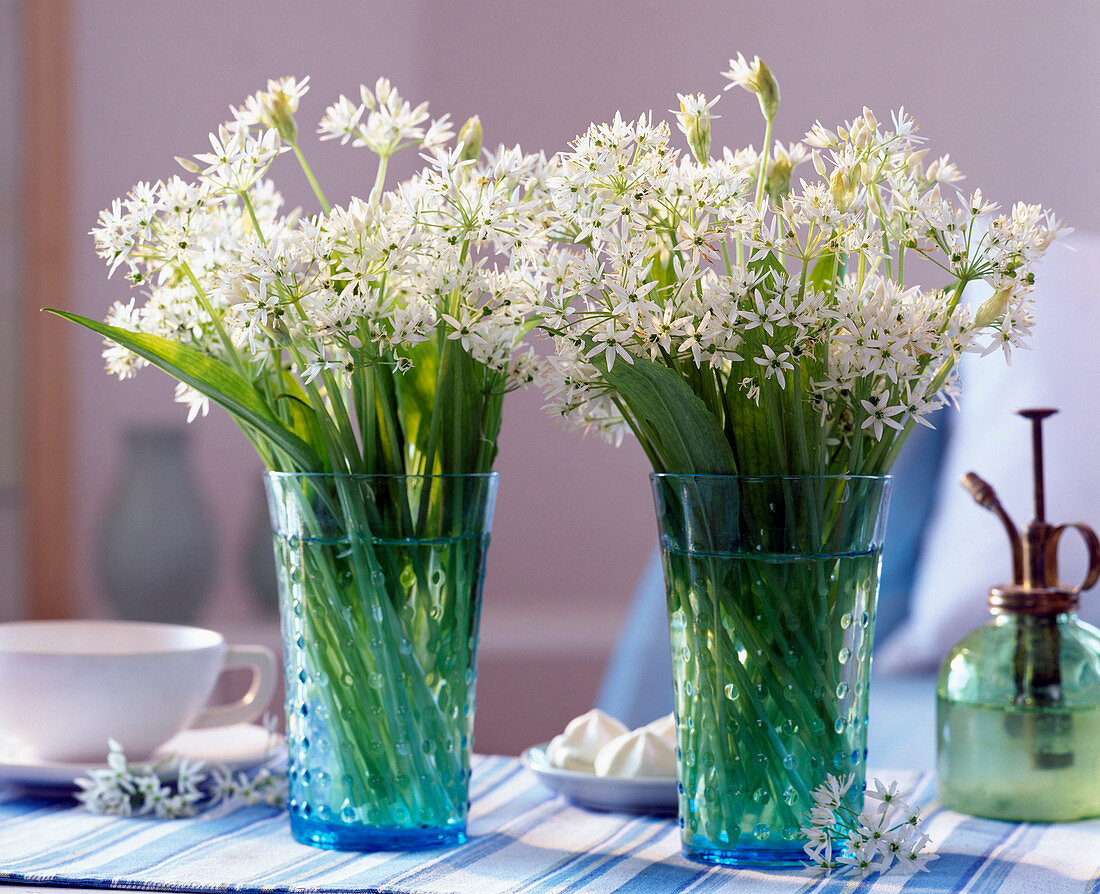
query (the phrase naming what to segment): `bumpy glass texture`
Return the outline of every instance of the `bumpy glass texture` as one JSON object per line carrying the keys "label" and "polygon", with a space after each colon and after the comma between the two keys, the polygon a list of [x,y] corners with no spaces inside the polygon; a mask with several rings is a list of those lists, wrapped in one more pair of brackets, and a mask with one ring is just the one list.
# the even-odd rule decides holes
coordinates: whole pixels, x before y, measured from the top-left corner
{"label": "bumpy glass texture", "polygon": [[939,673],[937,705],[937,792],[944,806],[961,812],[1009,821],[1058,822],[1100,816],[1100,631],[1069,613],[1042,617],[1004,614],[969,634],[949,653]]}
{"label": "bumpy glass texture", "polygon": [[497,476],[344,476],[268,473],[267,482],[279,576],[285,665],[290,823],[295,839],[319,847],[353,850],[404,849],[458,844],[465,841],[481,589]]}
{"label": "bumpy glass texture", "polygon": [[685,856],[703,862],[738,866],[795,867],[805,861],[803,826],[807,825],[812,792],[828,775],[856,775],[847,799],[859,809],[865,772],[868,684],[888,478],[690,476],[653,475],[668,600],[678,735],[679,814]]}

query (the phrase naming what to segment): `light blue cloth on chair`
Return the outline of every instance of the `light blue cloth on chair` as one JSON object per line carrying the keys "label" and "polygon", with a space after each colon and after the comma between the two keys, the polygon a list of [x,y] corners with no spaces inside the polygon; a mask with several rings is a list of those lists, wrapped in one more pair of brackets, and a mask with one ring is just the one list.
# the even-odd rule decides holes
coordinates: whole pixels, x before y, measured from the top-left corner
{"label": "light blue cloth on chair", "polygon": [[655,548],[646,564],[629,612],[606,669],[597,698],[597,706],[633,729],[673,711],[671,658],[667,611],[662,568],[659,551]]}

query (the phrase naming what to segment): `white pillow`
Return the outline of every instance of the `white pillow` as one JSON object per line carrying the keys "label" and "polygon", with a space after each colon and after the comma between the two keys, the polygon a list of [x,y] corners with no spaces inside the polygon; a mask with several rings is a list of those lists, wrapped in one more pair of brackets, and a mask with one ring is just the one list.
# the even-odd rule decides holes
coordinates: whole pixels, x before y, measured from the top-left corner
{"label": "white pillow", "polygon": [[[1100,528],[1100,236],[1076,233],[1051,247],[1037,271],[1032,349],[1014,352],[1010,366],[999,356],[968,355],[962,360],[963,396],[951,432],[937,486],[938,493],[920,555],[908,617],[876,652],[875,667],[892,673],[933,669],[962,636],[990,619],[986,605],[989,587],[1011,581],[1011,556],[1007,535],[996,517],[976,504],[958,481],[966,471],[975,471],[992,486],[1018,528],[1033,517],[1031,423],[1013,413],[1014,409],[1047,406],[1061,410],[1043,424],[1046,520],[1052,523],[1081,522]],[[1084,552],[1074,531],[1063,535],[1059,568],[1062,581],[1076,585],[1084,576]],[[1100,591],[1082,594],[1081,618],[1100,624]]]}

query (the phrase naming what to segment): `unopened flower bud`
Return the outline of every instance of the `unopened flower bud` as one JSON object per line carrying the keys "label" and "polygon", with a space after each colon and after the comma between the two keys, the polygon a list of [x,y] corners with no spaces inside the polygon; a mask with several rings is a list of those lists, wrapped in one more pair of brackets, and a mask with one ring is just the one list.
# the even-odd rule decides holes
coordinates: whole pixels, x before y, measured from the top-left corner
{"label": "unopened flower bud", "polygon": [[778,155],[768,168],[766,188],[769,195],[774,201],[778,201],[789,193],[792,173],[794,165],[789,155],[784,153]]}
{"label": "unopened flower bud", "polygon": [[270,338],[273,343],[279,347],[286,347],[292,342],[288,331],[284,323],[279,319],[272,317],[265,323],[260,323],[259,328]]}
{"label": "unopened flower bud", "polygon": [[690,95],[677,94],[680,101],[680,111],[678,115],[680,130],[684,133],[693,156],[699,163],[704,164],[709,160],[711,142],[711,121],[712,117],[710,110],[718,98],[708,103],[704,95]]}
{"label": "unopened flower bud", "polygon": [[778,109],[780,98],[778,84],[766,64],[756,56],[749,64],[739,52],[737,59],[730,59],[731,69],[723,74],[733,82],[727,88],[736,84],[757,95],[761,110],[766,120],[773,120]]}
{"label": "unopened flower bud", "polygon": [[256,114],[260,123],[275,130],[280,138],[293,144],[296,140],[298,130],[294,116],[301,98],[308,90],[308,76],[300,81],[293,77],[286,77],[278,80],[268,80],[268,91],[255,94],[249,101],[249,105]]}
{"label": "unopened flower bud", "polygon": [[773,120],[779,107],[780,97],[779,87],[770,70],[762,60],[757,59],[756,74],[754,78],[755,89],[762,112],[767,120]]}
{"label": "unopened flower bud", "polygon": [[478,116],[474,115],[464,123],[458,134],[458,141],[461,146],[460,157],[461,161],[477,161],[480,157],[483,135],[481,123]]}
{"label": "unopened flower bud", "polygon": [[296,140],[297,134],[297,127],[294,115],[294,111],[297,105],[297,100],[291,98],[284,90],[277,89],[264,95],[263,110],[264,108],[263,120],[265,124],[275,129],[281,139],[293,144]]}
{"label": "unopened flower bud", "polygon": [[1002,317],[1007,307],[1009,299],[1012,293],[1012,287],[998,289],[993,295],[979,306],[974,319],[976,326],[982,328],[993,324]]}
{"label": "unopened flower bud", "polygon": [[858,165],[846,171],[842,168],[836,168],[830,179],[830,193],[834,203],[839,211],[845,212],[853,205],[857,197],[860,180],[860,166]]}

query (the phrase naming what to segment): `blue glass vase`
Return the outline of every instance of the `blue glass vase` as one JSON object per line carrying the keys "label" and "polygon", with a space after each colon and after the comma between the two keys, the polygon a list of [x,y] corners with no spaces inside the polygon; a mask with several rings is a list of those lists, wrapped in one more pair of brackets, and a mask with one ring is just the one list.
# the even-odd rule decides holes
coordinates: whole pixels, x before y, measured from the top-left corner
{"label": "blue glass vase", "polygon": [[807,860],[803,827],[808,825],[812,791],[829,775],[855,777],[846,799],[859,812],[865,777],[867,701],[874,620],[889,479],[885,477],[825,476],[703,476],[654,474],[653,481],[669,612],[678,744],[679,817],[684,855],[702,863],[763,868],[797,867]]}
{"label": "blue glass vase", "polygon": [[322,848],[366,851],[442,847],[465,842],[481,590],[498,477],[496,473],[440,476],[302,474],[271,472],[266,477],[280,587],[280,611],[285,664],[290,825],[295,840]]}

